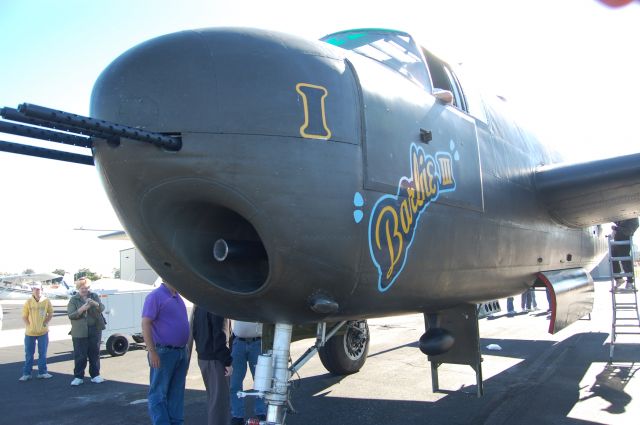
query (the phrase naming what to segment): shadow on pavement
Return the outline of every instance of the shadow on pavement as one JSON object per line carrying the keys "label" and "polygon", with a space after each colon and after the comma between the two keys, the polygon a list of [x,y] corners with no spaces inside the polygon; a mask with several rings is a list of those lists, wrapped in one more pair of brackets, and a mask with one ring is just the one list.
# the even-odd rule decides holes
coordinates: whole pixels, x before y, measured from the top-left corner
{"label": "shadow on pavement", "polygon": [[[640,351],[638,346],[624,346],[616,349],[618,363],[607,365],[589,389],[591,394],[580,398],[580,383],[592,362],[608,362],[607,333],[581,333],[559,342],[482,338],[483,356],[522,357],[522,362],[484,381],[485,397],[475,397],[475,385],[443,391],[444,397],[436,401],[395,400],[385,397],[385,388],[379,388],[376,399],[332,396],[332,388],[345,378],[325,374],[296,380],[291,402],[301,413],[289,415],[287,425],[365,424],[386,425],[406,424],[521,424],[525,425],[554,424],[589,425],[598,423],[566,417],[578,401],[599,396],[611,405],[607,410],[610,414],[623,414],[633,395],[625,393],[625,385],[640,367]],[[0,396],[3,406],[0,422],[10,424],[58,425],[88,423],[104,425],[149,423],[146,403],[147,385],[111,380],[101,384],[86,383],[78,387],[70,387],[71,374],[57,374],[50,380],[32,380],[24,383],[16,381],[23,363],[13,361],[0,364]],[[206,424],[205,410],[206,396],[204,391],[187,389],[185,400],[185,424]],[[129,370],[139,364],[138,379],[144,378],[148,372],[141,353],[130,353],[132,360],[121,358],[112,360],[113,365],[125,365]],[[49,364],[71,361],[70,352],[53,352]],[[349,380],[348,385],[367,385],[367,365],[357,378]],[[489,351],[485,347],[490,344],[499,344],[503,351]],[[0,349],[0,361],[7,358]],[[400,383],[388,382],[389,388]],[[376,356],[392,350],[371,354]],[[401,347],[415,346],[412,342]]]}

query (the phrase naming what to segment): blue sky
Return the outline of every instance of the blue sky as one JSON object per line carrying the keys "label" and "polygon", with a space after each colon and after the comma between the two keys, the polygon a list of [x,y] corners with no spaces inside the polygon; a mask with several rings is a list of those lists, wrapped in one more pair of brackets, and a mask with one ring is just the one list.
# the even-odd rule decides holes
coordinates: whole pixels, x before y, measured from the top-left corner
{"label": "blue sky", "polygon": [[[640,66],[637,56],[640,33],[640,2],[620,9],[608,9],[595,0],[547,0],[525,1],[500,0],[398,1],[390,2],[329,0],[315,3],[295,1],[147,1],[97,0],[89,1],[1,0],[0,5],[0,106],[15,106],[24,101],[87,115],[92,84],[105,66],[123,51],[152,37],[180,30],[213,26],[242,26],[267,28],[312,38],[353,27],[383,27],[405,30],[446,59],[476,71],[492,90],[505,96],[538,134],[576,161],[640,151],[640,138],[635,131],[640,93]],[[73,231],[78,227],[113,229],[121,228],[92,167],[43,160],[0,153],[0,236],[0,272],[19,272],[28,267],[41,271],[63,268],[73,271],[82,266],[106,274],[119,265],[119,250],[129,246],[126,242],[100,242],[93,232]]]}

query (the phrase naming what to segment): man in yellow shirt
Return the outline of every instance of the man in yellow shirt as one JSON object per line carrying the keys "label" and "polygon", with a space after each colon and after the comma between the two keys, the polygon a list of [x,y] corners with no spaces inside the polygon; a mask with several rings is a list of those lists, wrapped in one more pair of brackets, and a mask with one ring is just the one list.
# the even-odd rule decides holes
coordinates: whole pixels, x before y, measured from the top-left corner
{"label": "man in yellow shirt", "polygon": [[38,371],[37,378],[42,379],[47,379],[53,376],[47,372],[46,354],[48,345],[48,324],[53,315],[53,309],[50,300],[41,295],[42,290],[40,284],[32,285],[32,296],[24,303],[22,314],[22,318],[26,326],[25,333],[25,362],[22,376],[19,379],[19,381],[29,381],[32,377],[32,371],[36,342],[38,347]]}

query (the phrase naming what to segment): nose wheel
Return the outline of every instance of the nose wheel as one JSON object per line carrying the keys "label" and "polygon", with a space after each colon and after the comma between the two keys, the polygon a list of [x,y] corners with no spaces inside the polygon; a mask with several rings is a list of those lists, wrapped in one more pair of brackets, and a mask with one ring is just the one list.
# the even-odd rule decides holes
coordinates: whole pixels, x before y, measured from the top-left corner
{"label": "nose wheel", "polygon": [[369,329],[366,321],[351,321],[347,323],[345,332],[334,336],[327,341],[324,346],[319,349],[319,357],[324,367],[331,373],[335,375],[345,375],[355,373],[359,371],[365,363],[368,352],[369,344]]}

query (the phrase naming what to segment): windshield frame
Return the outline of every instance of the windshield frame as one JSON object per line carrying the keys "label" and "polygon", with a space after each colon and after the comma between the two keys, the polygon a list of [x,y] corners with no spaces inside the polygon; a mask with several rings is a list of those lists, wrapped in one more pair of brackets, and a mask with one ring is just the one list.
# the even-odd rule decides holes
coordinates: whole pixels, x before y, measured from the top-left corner
{"label": "windshield frame", "polygon": [[379,63],[400,74],[425,90],[431,92],[432,84],[427,65],[421,49],[410,34],[402,31],[372,28],[347,30],[323,36],[320,40],[332,45],[357,53]]}

